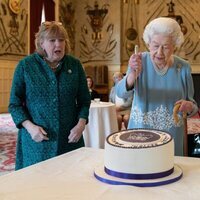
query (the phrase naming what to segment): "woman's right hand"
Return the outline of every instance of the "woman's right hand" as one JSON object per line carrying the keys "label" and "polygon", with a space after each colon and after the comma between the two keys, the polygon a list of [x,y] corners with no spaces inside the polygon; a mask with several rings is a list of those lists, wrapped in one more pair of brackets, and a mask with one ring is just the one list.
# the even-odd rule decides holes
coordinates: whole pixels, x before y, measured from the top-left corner
{"label": "woman's right hand", "polygon": [[131,88],[134,84],[135,81],[142,71],[142,53],[136,53],[138,54],[134,54],[130,57],[129,61],[129,65],[130,69],[129,73],[127,77],[127,85]]}
{"label": "woman's right hand", "polygon": [[132,74],[136,75],[136,79],[138,77],[142,70],[142,53],[137,53],[139,54],[132,54],[129,60],[129,66],[131,70],[130,73],[134,73]]}
{"label": "woman's right hand", "polygon": [[30,134],[32,139],[36,142],[40,142],[44,140],[49,140],[49,137],[48,139],[47,134],[44,129],[40,126],[33,124],[31,121],[27,120],[22,123],[22,124],[27,130]]}

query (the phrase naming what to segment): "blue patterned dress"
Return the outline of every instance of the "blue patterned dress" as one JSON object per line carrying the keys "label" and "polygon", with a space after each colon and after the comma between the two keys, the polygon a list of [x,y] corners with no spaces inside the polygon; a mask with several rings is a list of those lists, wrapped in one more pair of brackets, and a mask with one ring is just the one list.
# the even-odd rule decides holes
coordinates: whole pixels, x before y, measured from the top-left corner
{"label": "blue patterned dress", "polygon": [[[193,82],[191,74],[191,69],[188,62],[174,55],[174,63],[172,67],[170,67],[165,75],[160,75],[155,72],[150,56],[149,52],[144,52],[142,55],[142,64],[143,68],[142,72],[136,82],[135,81],[134,95],[130,118],[128,128],[139,128],[156,129],[163,130],[169,132],[173,136],[175,143],[175,155],[183,156],[183,148],[184,126],[181,113],[179,115],[180,120],[177,126],[174,122],[173,117],[173,109],[175,102],[182,99],[189,100],[195,102],[193,98],[194,93]],[[128,91],[126,89],[126,76],[118,85],[117,90],[118,96],[122,97],[128,95]],[[130,68],[128,68],[127,75],[129,72]]]}
{"label": "blue patterned dress", "polygon": [[[68,143],[68,135],[70,134],[70,130],[75,126],[80,118],[88,119],[90,100],[90,96],[87,85],[85,73],[79,60],[69,55],[65,55],[55,73],[53,72],[44,60],[36,52],[20,61],[16,69],[14,74],[10,97],[9,110],[16,125],[19,129],[17,145],[16,160],[16,170],[70,151],[78,148],[84,146],[83,136],[78,143]],[[49,140],[36,143],[38,142],[33,141],[30,135],[24,127],[22,127],[22,121],[29,120],[38,125],[43,127],[48,134]]]}

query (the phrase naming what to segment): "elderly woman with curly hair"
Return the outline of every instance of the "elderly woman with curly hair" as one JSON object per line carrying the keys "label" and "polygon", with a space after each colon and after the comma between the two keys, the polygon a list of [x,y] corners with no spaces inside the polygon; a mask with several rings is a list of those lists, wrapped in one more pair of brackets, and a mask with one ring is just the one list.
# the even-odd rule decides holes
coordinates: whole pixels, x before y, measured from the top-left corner
{"label": "elderly woman with curly hair", "polygon": [[[128,69],[125,77],[118,84],[117,95],[124,98],[129,92],[130,90],[134,90],[134,95],[131,113],[130,116],[128,128],[142,128],[163,130],[169,132],[174,139],[175,143],[175,155],[182,156],[184,147],[184,125],[183,114],[192,115],[197,112],[197,105],[193,98],[194,91],[193,86],[193,82],[191,74],[191,68],[188,62],[174,54],[176,48],[180,47],[184,41],[183,34],[179,25],[174,19],[165,17],[160,17],[153,20],[146,26],[143,34],[143,38],[150,52],[137,52],[130,57]],[[174,122],[173,108],[178,104],[179,106],[177,112],[178,118],[178,122]]]}

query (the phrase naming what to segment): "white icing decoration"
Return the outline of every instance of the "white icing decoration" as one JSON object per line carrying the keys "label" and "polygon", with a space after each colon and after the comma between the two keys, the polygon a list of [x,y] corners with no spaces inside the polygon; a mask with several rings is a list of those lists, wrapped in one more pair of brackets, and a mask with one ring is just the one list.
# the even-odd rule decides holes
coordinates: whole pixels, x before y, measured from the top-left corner
{"label": "white icing decoration", "polygon": [[136,135],[134,134],[130,134],[128,138],[126,139],[129,140],[136,140],[145,141],[151,137],[153,136],[146,135],[142,133],[140,133]]}

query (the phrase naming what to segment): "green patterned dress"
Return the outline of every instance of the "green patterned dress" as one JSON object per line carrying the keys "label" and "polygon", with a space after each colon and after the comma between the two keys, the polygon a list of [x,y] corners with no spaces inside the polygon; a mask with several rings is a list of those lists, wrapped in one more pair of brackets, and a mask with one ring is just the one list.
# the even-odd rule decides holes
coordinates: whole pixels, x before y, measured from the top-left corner
{"label": "green patterned dress", "polygon": [[[19,129],[17,145],[16,160],[16,170],[39,162],[84,146],[83,136],[78,143],[68,143],[68,135],[70,134],[70,130],[75,126],[80,118],[88,119],[90,103],[90,96],[87,85],[85,73],[79,60],[69,55],[65,55],[55,73],[53,72],[44,60],[36,52],[20,61],[16,69],[14,74],[10,97],[9,110],[16,125]],[[22,127],[22,122],[28,119],[38,125],[43,127],[48,134],[49,140],[36,143],[38,142],[33,141],[30,135],[24,127]]]}

